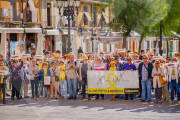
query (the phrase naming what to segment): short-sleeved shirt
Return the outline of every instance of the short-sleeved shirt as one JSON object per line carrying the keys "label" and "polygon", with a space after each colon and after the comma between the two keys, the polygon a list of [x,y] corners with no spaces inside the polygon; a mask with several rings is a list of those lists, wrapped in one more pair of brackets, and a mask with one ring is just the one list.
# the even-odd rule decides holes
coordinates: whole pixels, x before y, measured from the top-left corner
{"label": "short-sleeved shirt", "polygon": [[130,65],[127,63],[125,63],[122,68],[123,71],[124,69],[127,70],[132,70],[130,69],[136,70],[136,66],[135,65],[131,63]]}

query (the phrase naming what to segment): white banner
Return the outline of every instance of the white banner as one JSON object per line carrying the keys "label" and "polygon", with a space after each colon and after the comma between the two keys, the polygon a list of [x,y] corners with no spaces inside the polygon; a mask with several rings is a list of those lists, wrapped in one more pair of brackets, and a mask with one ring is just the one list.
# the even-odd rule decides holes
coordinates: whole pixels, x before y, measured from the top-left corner
{"label": "white banner", "polygon": [[138,71],[88,71],[87,75],[88,85],[88,93],[91,94],[118,94],[131,93],[135,93],[139,92],[139,78]]}

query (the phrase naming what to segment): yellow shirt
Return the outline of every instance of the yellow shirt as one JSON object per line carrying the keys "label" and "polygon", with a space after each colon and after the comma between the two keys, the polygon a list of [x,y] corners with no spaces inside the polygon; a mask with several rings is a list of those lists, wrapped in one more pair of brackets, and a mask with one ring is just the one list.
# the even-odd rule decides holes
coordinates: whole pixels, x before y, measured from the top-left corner
{"label": "yellow shirt", "polygon": [[44,72],[44,77],[46,77],[47,72],[47,68],[43,68]]}
{"label": "yellow shirt", "polygon": [[115,67],[110,67],[109,71],[117,71],[117,68]]}
{"label": "yellow shirt", "polygon": [[2,73],[1,78],[1,84],[3,84],[4,75]]}
{"label": "yellow shirt", "polygon": [[[60,65],[59,70],[60,71],[59,78],[60,81],[64,81],[65,79],[65,70],[64,72],[65,68],[65,65]],[[61,71],[62,70],[64,71]]]}
{"label": "yellow shirt", "polygon": [[38,64],[39,68],[40,71],[42,68],[42,64]]}

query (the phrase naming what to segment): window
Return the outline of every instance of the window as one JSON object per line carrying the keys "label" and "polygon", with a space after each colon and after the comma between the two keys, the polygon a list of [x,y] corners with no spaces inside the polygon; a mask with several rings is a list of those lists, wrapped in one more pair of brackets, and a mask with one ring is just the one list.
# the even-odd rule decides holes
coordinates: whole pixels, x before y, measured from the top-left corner
{"label": "window", "polygon": [[[88,20],[86,15],[84,14],[83,16],[84,26],[87,25],[88,25]],[[83,6],[83,12],[88,12],[88,8],[85,4],[85,6]]]}
{"label": "window", "polygon": [[51,20],[50,12],[51,12],[50,8],[51,10],[51,4],[49,3],[47,3],[47,26],[52,26],[50,25],[51,23],[50,19]]}
{"label": "window", "polygon": [[93,24],[95,28],[97,25],[97,7],[95,5],[93,8],[93,20],[94,24]]}
{"label": "window", "polygon": [[17,41],[17,33],[10,33],[10,41]]}

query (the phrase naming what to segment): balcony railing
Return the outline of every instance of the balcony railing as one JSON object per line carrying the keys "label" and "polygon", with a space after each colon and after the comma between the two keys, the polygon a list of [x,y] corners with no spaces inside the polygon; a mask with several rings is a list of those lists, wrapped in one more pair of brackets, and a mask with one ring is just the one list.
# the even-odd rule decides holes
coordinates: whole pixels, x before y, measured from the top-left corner
{"label": "balcony railing", "polygon": [[21,14],[21,10],[9,9],[4,8],[0,8],[0,21],[7,22],[20,22],[22,20],[20,16]]}
{"label": "balcony railing", "polygon": [[[46,27],[56,27],[56,16],[45,16],[43,20],[42,21],[42,25]],[[44,22],[44,20],[45,20],[45,21]]]}

